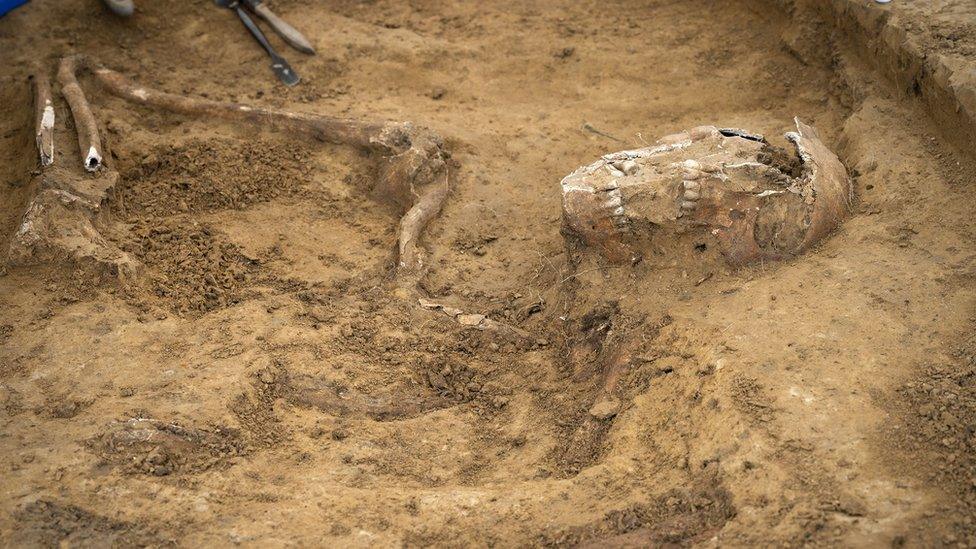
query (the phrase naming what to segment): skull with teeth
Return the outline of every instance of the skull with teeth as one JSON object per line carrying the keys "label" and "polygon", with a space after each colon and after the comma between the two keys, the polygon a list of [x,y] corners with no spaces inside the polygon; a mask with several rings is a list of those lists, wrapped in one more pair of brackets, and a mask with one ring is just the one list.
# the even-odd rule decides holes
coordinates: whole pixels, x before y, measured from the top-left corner
{"label": "skull with teeth", "polygon": [[[656,146],[608,154],[562,179],[564,232],[575,241],[597,249],[612,262],[638,261],[647,251],[663,247],[664,243],[713,241],[729,264],[737,266],[761,259],[779,259],[794,256],[818,242],[850,214],[852,197],[849,177],[839,158],[824,145],[814,129],[796,119],[797,131],[785,135],[795,148],[795,154],[769,144],[763,137],[740,130],[703,126],[662,138]],[[692,240],[681,238],[692,234]]]}

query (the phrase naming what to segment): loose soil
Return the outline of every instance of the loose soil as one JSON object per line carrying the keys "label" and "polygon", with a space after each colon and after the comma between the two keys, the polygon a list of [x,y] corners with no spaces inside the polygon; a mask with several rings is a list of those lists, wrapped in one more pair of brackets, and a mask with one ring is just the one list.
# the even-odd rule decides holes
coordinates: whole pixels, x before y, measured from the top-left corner
{"label": "loose soil", "polygon": [[[532,335],[527,343],[468,328],[405,298],[391,282],[399,211],[369,198],[376,161],[364,152],[279,133],[135,107],[83,81],[119,176],[107,238],[143,263],[139,277],[113,282],[65,264],[9,269],[0,278],[0,542],[6,545],[601,545],[631,546],[849,544],[976,545],[974,281],[976,277],[975,167],[954,152],[922,106],[893,87],[847,37],[799,32],[817,25],[759,0],[448,2],[278,0],[272,7],[311,37],[320,54],[306,58],[273,39],[305,80],[293,89],[275,84],[266,58],[230,13],[207,2],[142,1],[132,20],[116,20],[94,0],[37,0],[0,20],[0,45],[6,55],[0,99],[0,245],[4,251],[30,197],[35,160],[27,76],[35,66],[50,72],[64,53],[85,53],[134,79],[167,91],[340,116],[412,121],[442,134],[460,167],[455,189],[425,237],[433,265],[421,286],[438,302],[515,325]],[[849,168],[856,186],[857,213],[821,246],[791,261],[730,270],[704,243],[620,267],[566,244],[561,234],[559,180],[609,151],[645,146],[659,136],[703,124],[749,129],[783,147],[794,116],[814,125]],[[971,25],[932,23],[918,10],[903,13],[958,56],[971,54]],[[67,105],[57,104],[58,164],[80,162]],[[615,408],[595,407],[607,372],[621,372]],[[624,350],[635,359],[616,369]]]}

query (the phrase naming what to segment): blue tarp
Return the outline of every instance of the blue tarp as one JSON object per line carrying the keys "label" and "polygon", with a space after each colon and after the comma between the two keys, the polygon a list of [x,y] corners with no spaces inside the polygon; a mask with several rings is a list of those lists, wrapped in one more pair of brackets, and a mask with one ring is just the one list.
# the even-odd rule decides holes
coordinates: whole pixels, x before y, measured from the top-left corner
{"label": "blue tarp", "polygon": [[10,11],[19,6],[24,4],[29,0],[0,0],[0,17],[1,17]]}

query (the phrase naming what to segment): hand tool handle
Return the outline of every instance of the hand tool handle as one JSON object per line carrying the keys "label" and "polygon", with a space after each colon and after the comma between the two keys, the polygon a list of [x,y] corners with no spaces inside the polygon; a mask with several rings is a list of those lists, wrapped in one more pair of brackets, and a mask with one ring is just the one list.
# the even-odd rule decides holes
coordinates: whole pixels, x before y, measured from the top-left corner
{"label": "hand tool handle", "polygon": [[235,7],[238,16],[261,46],[266,50],[272,61],[272,69],[281,81],[288,86],[292,86],[298,83],[300,79],[284,58],[277,53],[270,44],[264,34],[238,3]]}
{"label": "hand tool handle", "polygon": [[315,51],[310,42],[306,39],[304,35],[288,23],[279,17],[265,5],[259,2],[254,2],[250,4],[255,13],[261,17],[287,42],[296,49],[304,53],[311,54],[315,54]]}
{"label": "hand tool handle", "polygon": [[270,44],[264,34],[256,24],[240,5],[234,6],[237,14],[245,26],[251,33],[253,36],[272,58],[276,58],[280,57]]}

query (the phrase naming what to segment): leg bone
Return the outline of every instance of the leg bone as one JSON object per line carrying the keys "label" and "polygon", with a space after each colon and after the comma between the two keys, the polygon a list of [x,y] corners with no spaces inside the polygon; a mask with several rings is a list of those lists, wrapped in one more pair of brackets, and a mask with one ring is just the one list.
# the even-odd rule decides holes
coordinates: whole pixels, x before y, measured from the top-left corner
{"label": "leg bone", "polygon": [[[450,156],[439,137],[409,123],[380,123],[254,107],[242,104],[181,96],[136,85],[119,73],[90,63],[84,58],[79,56],[67,59],[61,66],[71,73],[72,82],[77,69],[88,69],[99,83],[114,95],[135,103],[186,114],[202,114],[267,126],[312,136],[319,140],[365,148],[378,153],[384,157],[374,195],[379,199],[394,203],[406,211],[399,224],[397,272],[402,287],[415,294],[422,294],[419,284],[427,270],[426,252],[420,244],[420,238],[429,223],[439,214],[451,188],[448,168]],[[529,339],[525,332],[485,317],[476,328],[507,335],[514,335],[516,339]]]}
{"label": "leg bone", "polygon": [[77,68],[77,57],[67,57],[62,59],[58,73],[58,78],[62,88],[62,93],[69,105],[75,124],[78,136],[79,148],[83,158],[83,164],[86,170],[90,172],[96,171],[101,167],[103,159],[102,147],[98,132],[96,121],[83,91],[78,83],[75,75]]}
{"label": "leg bone", "polygon": [[36,142],[40,161],[42,167],[50,166],[54,160],[54,132],[55,114],[51,96],[50,81],[46,75],[40,73],[32,77],[32,83],[34,94]]}

